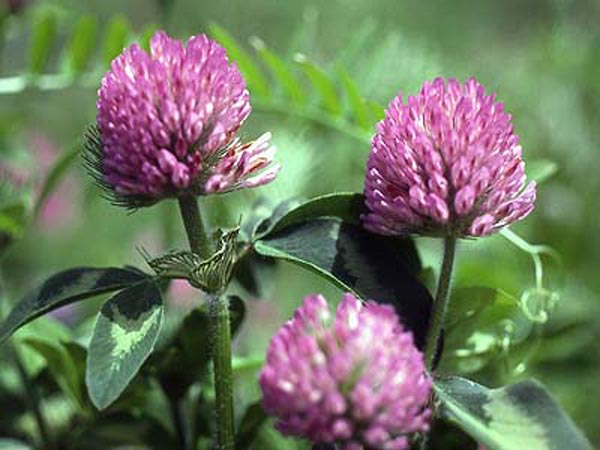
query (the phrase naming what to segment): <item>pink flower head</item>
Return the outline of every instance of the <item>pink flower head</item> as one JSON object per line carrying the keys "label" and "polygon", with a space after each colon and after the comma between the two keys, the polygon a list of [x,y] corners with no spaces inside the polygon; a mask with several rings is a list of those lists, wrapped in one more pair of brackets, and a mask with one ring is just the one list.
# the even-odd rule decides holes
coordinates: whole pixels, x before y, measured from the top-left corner
{"label": "pink flower head", "polygon": [[99,131],[100,161],[96,170],[103,185],[122,197],[136,197],[151,203],[163,197],[176,196],[182,192],[192,192],[196,195],[229,191],[240,188],[257,186],[273,181],[279,167],[270,168],[275,149],[269,145],[270,133],[266,133],[254,142],[243,144],[236,138],[236,133],[251,111],[245,81],[235,64],[230,64],[224,48],[204,35],[192,36],[185,45],[159,30],[150,41],[150,54],[135,44],[126,49],[111,63],[111,68],[104,77],[99,91],[97,123]]}
{"label": "pink flower head", "polygon": [[425,83],[418,96],[409,96],[405,104],[400,94],[391,102],[372,142],[372,149],[368,160],[365,187],[366,204],[370,212],[363,217],[365,228],[380,234],[400,234],[412,232],[435,235],[480,236],[490,234],[528,215],[534,207],[536,189],[534,181],[525,186],[526,179],[518,136],[514,133],[511,117],[493,95],[486,95],[483,86],[472,77],[463,85],[456,80],[439,78],[430,83]]}
{"label": "pink flower head", "polygon": [[318,294],[305,297],[303,304],[271,340],[267,353],[266,363],[260,375],[264,410],[278,418],[277,427],[284,434],[302,436],[316,442],[336,442],[341,450],[359,450],[365,448],[375,448],[383,450],[401,450],[409,448],[411,433],[427,431],[431,411],[426,406],[431,390],[431,381],[426,375],[422,354],[414,347],[412,334],[403,329],[392,307],[370,301],[364,304],[350,294],[345,294],[333,318],[325,299]]}

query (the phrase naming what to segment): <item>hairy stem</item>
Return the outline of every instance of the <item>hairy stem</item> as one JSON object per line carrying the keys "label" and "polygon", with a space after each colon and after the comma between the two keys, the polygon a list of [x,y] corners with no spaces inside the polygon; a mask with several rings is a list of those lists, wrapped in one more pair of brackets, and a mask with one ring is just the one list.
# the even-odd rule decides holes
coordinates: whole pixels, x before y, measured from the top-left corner
{"label": "hairy stem", "polygon": [[185,194],[178,198],[181,215],[185,228],[191,251],[200,255],[204,260],[211,256],[212,246],[205,229],[196,197],[190,194]]}
{"label": "hairy stem", "polygon": [[235,441],[233,395],[233,377],[229,309],[227,297],[222,295],[215,295],[210,298],[210,313],[213,324],[214,341],[213,352],[214,377],[216,400],[217,430],[218,450],[234,450]]}
{"label": "hairy stem", "polygon": [[433,370],[434,363],[439,349],[439,343],[447,312],[451,280],[455,256],[456,244],[456,237],[446,237],[444,243],[444,252],[442,265],[433,307],[433,316],[427,340],[425,355],[427,366],[429,370]]}
{"label": "hairy stem", "polygon": [[[235,434],[234,424],[232,358],[229,313],[228,303],[225,296],[214,293],[209,293],[210,318],[213,335],[211,352],[213,360],[214,372],[214,381],[216,398],[217,450],[234,450]],[[179,198],[179,204],[181,213],[191,250],[204,258],[208,258],[212,250],[212,245],[206,234],[199,207],[195,197],[188,195]]]}

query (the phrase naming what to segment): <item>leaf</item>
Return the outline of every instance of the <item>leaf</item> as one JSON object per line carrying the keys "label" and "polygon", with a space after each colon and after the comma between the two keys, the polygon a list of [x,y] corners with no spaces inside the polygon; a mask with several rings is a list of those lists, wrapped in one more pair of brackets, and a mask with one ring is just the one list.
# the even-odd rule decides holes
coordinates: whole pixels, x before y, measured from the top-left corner
{"label": "leaf", "polygon": [[202,309],[197,308],[189,312],[175,334],[166,345],[154,352],[149,360],[149,365],[158,375],[162,388],[169,398],[181,399],[192,384],[200,380],[201,376],[205,374],[210,360],[210,341],[212,334],[210,319],[207,313]]}
{"label": "leaf", "polygon": [[411,239],[373,235],[354,223],[342,223],[339,219],[319,218],[292,225],[263,237],[254,244],[255,249],[260,255],[286,260],[311,270],[329,280],[344,290],[352,292],[364,299],[371,299],[381,303],[393,304],[402,321],[414,334],[417,345],[421,347],[424,342],[430,315],[432,300],[428,290],[415,278],[420,271],[420,265],[416,247]]}
{"label": "leaf", "polygon": [[151,23],[145,26],[139,38],[139,44],[146,52],[150,51],[150,41],[154,34],[161,28],[159,24]]}
{"label": "leaf", "polygon": [[245,318],[246,314],[246,308],[245,304],[242,299],[238,296],[232,295],[234,296],[228,296],[228,300],[230,316],[231,334],[232,338],[238,332]]}
{"label": "leaf", "polygon": [[126,45],[130,27],[128,19],[123,14],[119,14],[112,17],[108,25],[104,40],[102,53],[104,66],[109,67],[112,60],[118,56],[123,50]]}
{"label": "leaf", "polygon": [[305,103],[306,98],[303,87],[290,66],[283,61],[279,56],[266,47],[263,41],[256,37],[251,38],[251,44],[255,49],[260,57],[269,68],[278,84],[283,88],[283,92],[292,100],[292,102],[298,105]]}
{"label": "leaf", "polygon": [[49,340],[38,337],[30,337],[22,340],[22,342],[34,350],[45,359],[49,370],[57,384],[78,410],[84,410],[87,406],[87,397],[84,390],[84,384],[85,350],[77,344],[72,343],[68,344]]}
{"label": "leaf", "polygon": [[330,79],[322,70],[311,62],[302,54],[297,54],[294,59],[302,68],[305,74],[309,79],[316,90],[319,94],[321,99],[321,104],[326,110],[335,115],[340,115],[342,110],[341,104],[339,100],[335,84]]}
{"label": "leaf", "polygon": [[159,288],[153,281],[148,280],[132,286],[118,293],[105,303],[98,314],[88,352],[86,378],[86,383],[91,400],[98,409],[104,409],[119,397],[152,351],[160,331],[163,315],[163,306]]}
{"label": "leaf", "polygon": [[489,450],[513,450],[517,449],[538,450],[592,450],[592,446],[563,411],[548,391],[537,381],[529,380],[496,389],[491,389],[459,377],[437,379],[434,388],[441,405],[438,411],[441,417],[453,423],[466,432]]}
{"label": "leaf", "polygon": [[254,63],[252,58],[235,40],[225,29],[214,23],[209,25],[210,35],[223,46],[226,50],[230,59],[235,61],[246,80],[251,93],[263,97],[268,96],[269,90],[267,81],[260,68]]}
{"label": "leaf", "polygon": [[34,217],[37,217],[49,195],[53,192],[76,161],[80,153],[80,145],[78,143],[60,154],[48,172],[39,195],[36,201],[34,209]]}
{"label": "leaf", "polygon": [[270,232],[276,232],[290,225],[317,218],[328,217],[336,217],[346,222],[356,224],[360,224],[360,215],[367,210],[364,205],[364,196],[358,193],[344,192],[338,192],[331,194],[326,194],[322,196],[311,199],[290,210],[276,221]]}
{"label": "leaf", "polygon": [[48,10],[38,16],[33,26],[31,41],[29,48],[29,69],[31,74],[38,74],[42,72],[49,58],[52,47],[56,38],[57,24],[55,13],[50,10]]}
{"label": "leaf", "polygon": [[446,323],[444,341],[444,351],[440,370],[447,372],[469,373],[479,370],[493,357],[505,350],[510,346],[523,342],[529,335],[532,329],[532,323],[525,316],[522,311],[518,300],[501,290],[487,287],[464,287],[452,290]]}
{"label": "leaf", "polygon": [[526,171],[529,178],[535,180],[539,184],[543,183],[554,176],[558,171],[558,165],[556,162],[546,159],[535,159],[537,160],[528,161],[526,165]]}
{"label": "leaf", "polygon": [[342,69],[338,69],[338,74],[347,97],[351,112],[355,121],[362,129],[367,130],[371,129],[374,124],[370,119],[370,112],[366,102],[360,94],[356,85],[351,77]]}
{"label": "leaf", "polygon": [[63,306],[74,302],[121,289],[149,278],[145,273],[132,268],[101,268],[79,267],[60,272],[52,276],[36,289],[27,294],[14,308],[4,322],[0,323],[0,343],[25,324],[46,313]]}
{"label": "leaf", "polygon": [[27,221],[27,209],[24,201],[16,201],[4,205],[0,205],[0,235],[5,235],[11,239],[17,239],[22,237]]}
{"label": "leaf", "polygon": [[255,402],[247,408],[238,427],[236,435],[236,444],[235,446],[236,450],[246,450],[250,449],[261,427],[266,421],[268,417],[261,405],[260,402]]}
{"label": "leaf", "polygon": [[66,50],[66,58],[68,62],[68,67],[71,74],[81,74],[86,68],[92,56],[95,49],[96,39],[96,32],[97,24],[96,20],[93,16],[83,15],[77,22],[69,44]]}

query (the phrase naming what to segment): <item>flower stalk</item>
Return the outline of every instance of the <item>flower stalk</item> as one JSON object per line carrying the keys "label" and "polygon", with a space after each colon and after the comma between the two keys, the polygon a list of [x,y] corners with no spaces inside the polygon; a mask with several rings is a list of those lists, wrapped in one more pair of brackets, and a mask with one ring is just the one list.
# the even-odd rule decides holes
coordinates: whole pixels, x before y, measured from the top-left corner
{"label": "flower stalk", "polygon": [[452,236],[447,236],[444,241],[444,248],[443,259],[434,302],[433,309],[432,321],[427,339],[425,355],[427,368],[433,372],[435,360],[439,350],[439,343],[445,320],[449,302],[449,296],[456,249],[456,238]]}
{"label": "flower stalk", "polygon": [[[232,361],[229,311],[226,297],[212,291],[209,295],[209,304],[211,324],[213,335],[211,352],[213,360],[214,372],[214,381],[216,398],[217,450],[233,450],[235,439],[233,402]],[[191,250],[199,255],[204,259],[208,259],[212,252],[212,245],[207,235],[196,198],[192,194],[179,197],[180,211],[190,246]]]}

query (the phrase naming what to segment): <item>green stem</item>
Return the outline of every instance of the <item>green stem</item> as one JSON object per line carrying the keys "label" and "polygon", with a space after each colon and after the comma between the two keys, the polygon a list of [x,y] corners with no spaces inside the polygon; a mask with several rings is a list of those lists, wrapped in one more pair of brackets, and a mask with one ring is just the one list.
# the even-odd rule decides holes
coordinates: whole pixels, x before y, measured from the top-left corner
{"label": "green stem", "polygon": [[182,218],[191,250],[199,255],[204,259],[210,258],[212,251],[211,244],[206,232],[196,197],[190,194],[186,194],[179,197],[179,205]]}
{"label": "green stem", "polygon": [[226,296],[220,295],[213,295],[210,300],[211,319],[213,323],[214,333],[213,362],[216,400],[217,430],[218,450],[234,450],[235,440],[234,412],[233,401],[233,382],[232,359],[230,326],[229,309]]}
{"label": "green stem", "polygon": [[31,384],[20,356],[16,348],[11,343],[9,348],[22,385],[28,406],[33,414],[38,431],[40,441],[44,449],[51,450],[55,448],[49,433],[47,425],[40,406],[40,401],[37,392],[37,388]]}
{"label": "green stem", "polygon": [[444,324],[449,301],[450,286],[454,262],[456,246],[456,237],[446,237],[444,243],[444,254],[435,298],[433,308],[433,314],[432,321],[427,339],[425,356],[428,369],[432,371],[435,358],[438,352],[440,338]]}
{"label": "green stem", "polygon": [[182,413],[180,405],[179,400],[175,398],[169,398],[169,404],[173,421],[173,424],[178,447],[183,450],[186,450],[190,448],[187,444],[185,429],[183,421]]}
{"label": "green stem", "polygon": [[[233,396],[232,354],[230,328],[229,309],[226,297],[215,293],[210,293],[209,302],[211,325],[213,332],[212,346],[211,350],[214,369],[214,380],[216,401],[217,439],[217,450],[234,450],[235,438]],[[212,247],[205,230],[196,198],[190,195],[179,197],[179,205],[191,250],[205,259],[211,255]]]}

